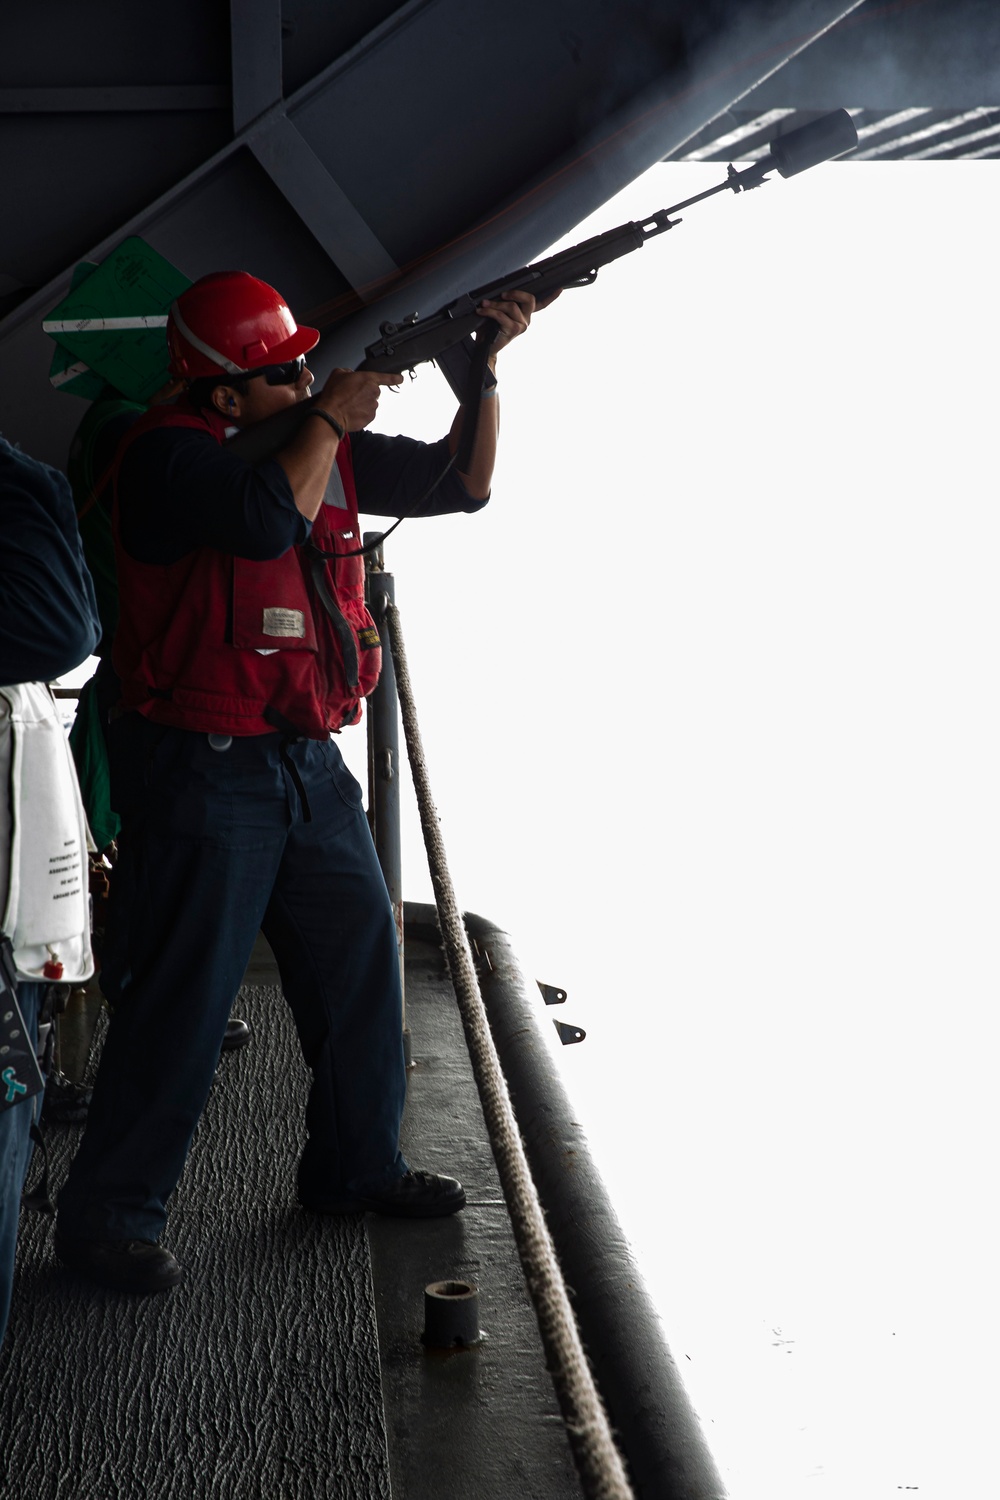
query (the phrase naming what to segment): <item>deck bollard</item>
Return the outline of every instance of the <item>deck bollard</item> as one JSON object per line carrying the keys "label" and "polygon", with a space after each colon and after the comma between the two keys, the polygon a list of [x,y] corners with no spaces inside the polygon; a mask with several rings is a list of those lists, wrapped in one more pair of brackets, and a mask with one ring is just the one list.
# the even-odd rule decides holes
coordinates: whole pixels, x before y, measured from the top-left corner
{"label": "deck bollard", "polygon": [[456,1347],[469,1347],[481,1341],[479,1289],[471,1283],[456,1280],[435,1282],[427,1286],[424,1293],[425,1323],[422,1341],[426,1347],[434,1349],[450,1349]]}

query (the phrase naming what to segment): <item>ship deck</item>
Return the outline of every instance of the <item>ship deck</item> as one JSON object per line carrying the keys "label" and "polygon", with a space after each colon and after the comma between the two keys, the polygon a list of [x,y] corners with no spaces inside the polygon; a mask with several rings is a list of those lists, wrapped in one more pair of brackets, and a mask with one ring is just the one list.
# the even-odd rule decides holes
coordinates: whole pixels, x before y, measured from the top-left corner
{"label": "ship deck", "polygon": [[[439,949],[426,928],[407,936],[407,1015],[413,1051],[403,1141],[410,1162],[451,1172],[463,1179],[469,1199],[465,1212],[447,1220],[410,1223],[362,1214],[328,1221],[303,1212],[294,1199],[294,1165],[300,1145],[307,1078],[271,954],[260,939],[234,1010],[253,1027],[251,1045],[223,1058],[163,1237],[186,1268],[181,1286],[150,1298],[97,1289],[59,1266],[52,1251],[52,1218],[24,1211],[12,1314],[0,1366],[8,1490],[43,1500],[189,1500],[191,1496],[288,1500],[450,1497],[578,1499],[580,1492],[489,1148],[457,1009]],[[435,1354],[421,1343],[424,1286],[446,1280],[472,1281],[480,1288],[482,1341],[474,1347]],[[63,1180],[82,1126],[47,1126],[53,1193]],[[72,1076],[93,1068],[103,1022],[97,1022],[95,1046],[82,1048],[74,1070],[67,1024],[62,1067]]]}

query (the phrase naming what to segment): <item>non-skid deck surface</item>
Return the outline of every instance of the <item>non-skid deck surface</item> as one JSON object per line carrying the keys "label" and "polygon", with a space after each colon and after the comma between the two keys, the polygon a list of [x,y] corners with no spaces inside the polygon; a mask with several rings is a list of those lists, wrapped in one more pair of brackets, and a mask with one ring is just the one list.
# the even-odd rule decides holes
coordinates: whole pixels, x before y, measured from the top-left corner
{"label": "non-skid deck surface", "polygon": [[[324,1222],[304,1213],[294,1202],[294,1165],[299,1151],[307,1078],[286,1006],[276,985],[249,985],[233,1010],[252,1024],[252,1044],[223,1060],[163,1237],[187,1269],[181,1286],[150,1298],[119,1294],[95,1287],[58,1267],[51,1248],[52,1220],[34,1213],[22,1215],[14,1305],[0,1364],[0,1429],[3,1433],[1,1494],[41,1500],[265,1500],[365,1500],[390,1494],[368,1246],[361,1215]],[[61,1185],[81,1127],[48,1129],[54,1187]]]}

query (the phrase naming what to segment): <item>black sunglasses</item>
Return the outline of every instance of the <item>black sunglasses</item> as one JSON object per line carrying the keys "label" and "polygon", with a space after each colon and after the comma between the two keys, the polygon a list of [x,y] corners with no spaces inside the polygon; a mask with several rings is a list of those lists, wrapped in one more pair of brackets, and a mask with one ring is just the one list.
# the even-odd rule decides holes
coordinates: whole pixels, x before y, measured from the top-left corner
{"label": "black sunglasses", "polygon": [[276,386],[296,384],[299,380],[305,367],[305,355],[279,364],[269,365],[242,373],[239,378],[244,381],[262,376],[268,386]]}

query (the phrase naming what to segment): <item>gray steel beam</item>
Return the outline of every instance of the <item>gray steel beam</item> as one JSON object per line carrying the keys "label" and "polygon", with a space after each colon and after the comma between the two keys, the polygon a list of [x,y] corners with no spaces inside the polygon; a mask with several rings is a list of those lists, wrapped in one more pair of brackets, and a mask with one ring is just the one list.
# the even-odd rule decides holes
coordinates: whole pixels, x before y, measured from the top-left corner
{"label": "gray steel beam", "polygon": [[281,12],[281,0],[231,0],[232,105],[234,134],[238,135],[253,121],[281,100],[283,94]]}
{"label": "gray steel beam", "polygon": [[254,133],[248,141],[255,157],[351,286],[360,292],[365,285],[381,277],[394,275],[399,268],[299,130],[282,112],[270,115],[266,127]]}
{"label": "gray steel beam", "polygon": [[228,109],[230,102],[229,90],[219,85],[106,86],[94,85],[56,87],[0,88],[0,115],[84,113],[150,113],[184,111],[211,111]]}

